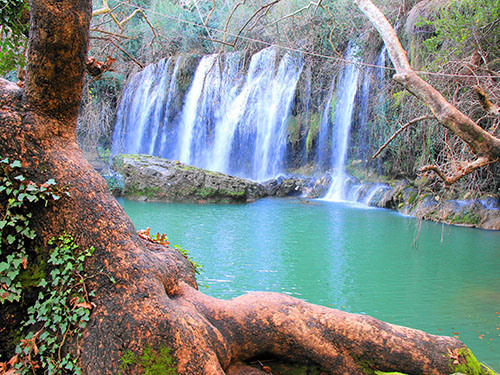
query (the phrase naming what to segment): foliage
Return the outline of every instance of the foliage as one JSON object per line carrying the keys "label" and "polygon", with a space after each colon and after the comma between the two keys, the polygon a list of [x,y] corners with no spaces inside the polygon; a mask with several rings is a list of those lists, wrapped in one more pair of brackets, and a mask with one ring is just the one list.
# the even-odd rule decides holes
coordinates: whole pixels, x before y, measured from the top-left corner
{"label": "foliage", "polygon": [[[62,352],[63,343],[82,337],[82,329],[86,327],[93,305],[89,299],[95,295],[93,291],[88,292],[85,282],[88,276],[84,271],[84,261],[93,254],[94,248],[82,250],[74,242],[73,238],[68,233],[48,242],[52,248],[48,262],[52,269],[49,275],[38,283],[40,290],[36,303],[28,309],[28,319],[23,325],[28,332],[25,338],[21,340],[16,349],[16,356],[13,362],[20,375],[34,372],[38,368],[43,368],[46,374],[52,375],[67,374],[81,374],[81,370],[77,365],[77,358],[73,357],[71,353]],[[34,328],[39,330],[34,332]]]}
{"label": "foliage", "polygon": [[143,351],[142,355],[138,356],[129,350],[122,356],[119,368],[120,370],[120,374],[129,374],[132,370],[136,373],[147,375],[177,375],[176,365],[170,353],[170,348],[166,347],[162,347],[159,351],[155,351],[149,344]]}
{"label": "foliage", "polygon": [[185,257],[187,258],[192,265],[196,274],[201,274],[203,270],[203,265],[193,260],[189,255],[189,251],[177,245],[173,245],[174,248]]}
{"label": "foliage", "polygon": [[[41,185],[29,180],[20,172],[22,165],[19,160],[11,161],[6,158],[0,161],[0,199],[3,208],[0,223],[0,303],[19,302],[23,296],[24,289],[35,286],[39,293],[38,297],[32,306],[28,307],[26,321],[22,324],[26,333],[17,346],[16,355],[6,364],[0,362],[0,368],[6,371],[8,367],[17,374],[35,373],[39,369],[44,369],[46,374],[79,374],[80,370],[76,365],[76,358],[72,358],[71,354],[62,352],[63,344],[80,335],[88,320],[92,306],[88,299],[94,294],[87,291],[85,284],[86,275],[82,268],[86,259],[91,256],[93,249],[81,250],[67,234],[51,240],[48,245],[53,247],[45,264],[41,264],[42,270],[36,268],[29,259],[33,252],[34,241],[36,234],[32,227],[33,212],[39,204],[47,205],[51,201],[59,200],[64,191],[56,186],[56,182],[52,178]],[[37,269],[37,274],[25,275]]]}
{"label": "foliage", "polygon": [[434,27],[436,34],[424,41],[424,45],[432,52],[440,50],[443,59],[448,56],[450,49],[455,56],[471,55],[475,48],[481,48],[487,52],[498,56],[499,51],[498,36],[500,33],[500,22],[498,22],[500,15],[500,3],[496,0],[452,0],[439,14],[439,18],[433,21],[427,20],[426,23]]}
{"label": "foliage", "polygon": [[28,7],[27,2],[20,0],[0,0],[0,23],[1,27],[0,34],[0,75],[4,75],[14,70],[18,67],[24,67],[25,63],[25,59],[24,52],[27,39],[26,37],[28,29]]}
{"label": "foliage", "polygon": [[21,162],[17,160],[10,162],[8,158],[0,160],[1,175],[0,180],[0,198],[3,208],[2,216],[0,222],[0,303],[18,301],[22,298],[22,286],[19,277],[22,269],[26,269],[28,264],[27,244],[37,236],[30,226],[32,217],[30,210],[36,203],[41,202],[46,205],[49,199],[57,200],[61,197],[59,192],[55,187],[55,181],[51,178],[43,184],[38,184],[25,178],[20,172]]}

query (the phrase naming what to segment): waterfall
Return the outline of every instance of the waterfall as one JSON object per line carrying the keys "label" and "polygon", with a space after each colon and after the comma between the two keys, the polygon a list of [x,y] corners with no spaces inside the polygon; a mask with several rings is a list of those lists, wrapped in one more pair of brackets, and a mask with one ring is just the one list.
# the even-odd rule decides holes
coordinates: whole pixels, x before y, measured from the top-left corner
{"label": "waterfall", "polygon": [[[341,74],[339,81],[336,95],[337,101],[335,108],[334,128],[332,138],[332,155],[331,159],[332,175],[332,183],[327,193],[324,198],[326,200],[335,201],[344,200],[344,184],[347,178],[344,168],[347,153],[347,149],[353,111],[358,84],[359,69],[352,63],[348,63],[344,68]],[[346,60],[355,60],[358,49],[355,45],[350,45],[345,56]]]}
{"label": "waterfall", "polygon": [[303,66],[303,59],[298,53],[286,53],[279,61],[276,47],[268,47],[253,55],[245,72],[245,54],[239,52],[202,57],[196,69],[191,83],[184,97],[182,108],[174,115],[170,110],[172,98],[177,97],[176,79],[179,68],[177,62],[172,70],[170,60],[150,65],[131,79],[125,90],[118,111],[113,140],[112,153],[145,153],[175,159],[194,166],[258,180],[272,178],[282,173],[287,142],[286,129],[296,88]]}
{"label": "waterfall", "polygon": [[155,142],[160,131],[160,125],[168,116],[167,111],[169,107],[165,105],[171,92],[166,88],[175,81],[177,62],[173,72],[170,72],[171,63],[172,59],[162,59],[156,64],[151,64],[133,77],[125,89],[118,109],[111,151],[113,155],[121,152],[132,153],[153,153],[155,148],[160,146]]}
{"label": "waterfall", "polygon": [[332,149],[328,146],[331,130],[330,132],[331,123],[332,101],[333,96],[335,91],[336,76],[334,75],[331,82],[329,92],[322,114],[320,127],[318,137],[318,144],[316,158],[316,162],[320,169],[327,168],[330,166],[331,154]]}

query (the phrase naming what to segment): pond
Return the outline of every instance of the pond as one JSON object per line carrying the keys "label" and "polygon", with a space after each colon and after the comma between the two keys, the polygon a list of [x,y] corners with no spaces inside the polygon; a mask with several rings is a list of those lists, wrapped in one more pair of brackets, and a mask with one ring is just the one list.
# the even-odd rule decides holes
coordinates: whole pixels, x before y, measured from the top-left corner
{"label": "pond", "polygon": [[500,372],[500,232],[455,227],[428,222],[423,222],[388,211],[342,203],[293,199],[264,199],[250,204],[228,205],[137,202],[121,199],[120,202],[139,230],[150,226],[152,233],[167,233],[170,242],[189,250],[191,256],[205,267],[199,280],[205,294],[220,298],[229,299],[250,291],[272,291],[285,293],[312,303],[368,315],[392,323],[420,329],[433,334],[456,336],[470,347],[479,360]]}

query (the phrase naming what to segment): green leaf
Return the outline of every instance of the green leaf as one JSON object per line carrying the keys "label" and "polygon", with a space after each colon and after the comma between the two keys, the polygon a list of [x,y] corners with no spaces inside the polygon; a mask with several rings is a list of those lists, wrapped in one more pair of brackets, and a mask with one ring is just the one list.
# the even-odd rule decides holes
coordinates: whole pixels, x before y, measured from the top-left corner
{"label": "green leaf", "polygon": [[48,185],[56,185],[56,181],[54,179],[50,179],[46,181],[45,184]]}
{"label": "green leaf", "polygon": [[16,237],[12,235],[8,235],[7,240],[8,244],[10,245],[14,243],[16,239]]}
{"label": "green leaf", "polygon": [[13,161],[10,165],[10,167],[14,168],[19,167],[21,167],[21,162],[18,160]]}

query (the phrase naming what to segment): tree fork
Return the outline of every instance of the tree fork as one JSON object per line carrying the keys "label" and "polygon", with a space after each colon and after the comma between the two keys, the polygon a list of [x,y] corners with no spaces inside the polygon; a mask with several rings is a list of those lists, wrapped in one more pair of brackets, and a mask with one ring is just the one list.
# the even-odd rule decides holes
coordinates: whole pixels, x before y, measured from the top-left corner
{"label": "tree fork", "polygon": [[82,248],[95,247],[94,255],[86,264],[87,272],[96,276],[90,280],[90,286],[96,293],[92,314],[81,343],[67,343],[68,349],[79,355],[79,363],[86,375],[117,374],[121,357],[129,350],[139,353],[150,344],[156,351],[166,346],[171,348],[181,374],[226,374],[243,361],[270,356],[286,361],[315,364],[331,374],[363,374],[377,370],[432,375],[452,373],[453,357],[460,363],[468,362],[465,355],[449,354],[465,350],[464,344],[454,338],[435,336],[416,330],[384,323],[373,318],[318,306],[276,293],[252,293],[227,302],[208,297],[198,291],[192,265],[174,249],[151,243],[139,237],[131,221],[111,195],[104,181],[85,159],[76,142],[76,120],[83,84],[91,5],[89,0],[69,0],[62,3],[51,0],[32,0],[29,62],[26,88],[22,89],[4,80],[0,80],[0,156],[21,160],[24,175],[33,181],[42,182],[52,177],[71,194],[58,200],[56,204],[33,213],[34,227],[43,246],[51,238],[67,231]]}

